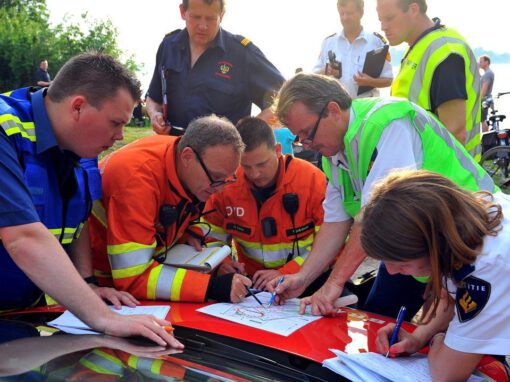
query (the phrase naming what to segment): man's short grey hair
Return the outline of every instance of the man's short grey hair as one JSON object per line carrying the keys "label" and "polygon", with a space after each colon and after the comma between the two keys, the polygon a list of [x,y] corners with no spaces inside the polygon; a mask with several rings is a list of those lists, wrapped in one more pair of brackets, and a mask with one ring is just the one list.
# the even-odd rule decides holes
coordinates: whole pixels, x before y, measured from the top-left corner
{"label": "man's short grey hair", "polygon": [[336,79],[323,75],[306,73],[299,73],[284,83],[278,94],[273,107],[275,113],[283,124],[287,124],[286,121],[288,112],[291,106],[298,102],[302,102],[310,111],[318,114],[328,102],[336,102],[342,110],[346,110],[350,108],[352,102],[351,98],[341,84]]}
{"label": "man's short grey hair", "polygon": [[221,145],[231,146],[236,154],[240,156],[244,150],[245,146],[237,129],[227,118],[219,117],[215,115],[197,118],[191,121],[178,144],[178,149],[180,153],[185,147],[190,147],[200,155],[203,155],[206,148]]}

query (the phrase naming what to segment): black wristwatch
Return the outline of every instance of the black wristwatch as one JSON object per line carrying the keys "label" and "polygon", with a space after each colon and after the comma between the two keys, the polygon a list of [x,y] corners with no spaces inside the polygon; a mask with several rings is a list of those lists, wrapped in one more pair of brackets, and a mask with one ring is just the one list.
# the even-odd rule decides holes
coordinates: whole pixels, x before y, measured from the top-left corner
{"label": "black wristwatch", "polygon": [[90,275],[92,276],[85,277],[84,280],[87,284],[93,284],[97,286],[99,286],[99,284],[95,276],[94,275]]}

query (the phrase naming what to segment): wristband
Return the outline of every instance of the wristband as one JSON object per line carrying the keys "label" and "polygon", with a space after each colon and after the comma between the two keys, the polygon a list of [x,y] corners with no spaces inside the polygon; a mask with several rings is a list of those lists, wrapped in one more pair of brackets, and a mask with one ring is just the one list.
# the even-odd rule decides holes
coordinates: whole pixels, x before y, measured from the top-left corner
{"label": "wristband", "polygon": [[92,284],[98,286],[99,286],[99,284],[95,276],[93,275],[87,277],[85,277],[84,280],[87,284]]}
{"label": "wristband", "polygon": [[438,337],[443,337],[443,339],[446,335],[446,333],[444,332],[439,332],[432,336],[432,337],[429,342],[429,347],[430,349],[433,345],[435,341]]}

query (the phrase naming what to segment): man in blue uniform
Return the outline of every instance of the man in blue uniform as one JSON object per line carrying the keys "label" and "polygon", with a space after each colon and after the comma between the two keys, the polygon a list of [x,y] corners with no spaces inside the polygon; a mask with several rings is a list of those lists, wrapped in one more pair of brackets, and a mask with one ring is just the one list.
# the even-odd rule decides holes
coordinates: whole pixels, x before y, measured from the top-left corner
{"label": "man in blue uniform", "polygon": [[49,86],[51,82],[51,78],[48,72],[48,61],[44,58],[40,60],[40,62],[39,67],[36,72],[36,84],[39,86]]}
{"label": "man in blue uniform", "polygon": [[244,116],[250,115],[252,103],[256,104],[262,111],[259,117],[266,120],[272,114],[269,109],[273,93],[278,90],[284,80],[280,72],[271,64],[260,50],[246,38],[226,32],[220,26],[225,10],[225,0],[184,0],[180,6],[181,17],[186,23],[186,29],[173,31],[164,38],[158,49],[153,77],[148,90],[147,109],[154,131],[159,134],[181,135],[190,121],[195,118],[213,113],[227,118],[234,124]]}
{"label": "man in blue uniform", "polygon": [[29,88],[19,89],[0,96],[0,310],[27,307],[38,303],[44,290],[95,330],[114,335],[143,335],[162,345],[183,346],[161,327],[170,323],[150,316],[125,317],[112,312],[94,291],[87,284],[92,274],[87,230],[84,226],[93,201],[101,196],[101,182],[96,160],[83,158],[93,158],[123,137],[123,126],[129,121],[136,101],[140,96],[140,84],[130,73],[111,57],[100,54],[83,54],[73,58],[63,67],[49,87],[40,90]]}

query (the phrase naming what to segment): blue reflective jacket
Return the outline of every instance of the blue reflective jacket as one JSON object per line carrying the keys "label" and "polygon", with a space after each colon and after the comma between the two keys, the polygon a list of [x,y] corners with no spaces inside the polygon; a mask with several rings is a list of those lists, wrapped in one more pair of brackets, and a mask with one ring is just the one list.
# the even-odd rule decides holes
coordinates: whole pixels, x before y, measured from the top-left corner
{"label": "blue reflective jacket", "polygon": [[[55,145],[43,151],[37,149],[37,139],[32,106],[32,89],[24,88],[10,92],[7,96],[0,96],[0,126],[15,147],[23,174],[24,181],[31,195],[33,204],[41,221],[65,248],[78,236],[91,210],[92,201],[101,198],[101,179],[97,164],[97,158],[81,159],[70,153],[65,153]],[[5,309],[25,307],[38,301],[42,293],[14,263],[4,247],[0,244],[0,309]],[[67,176],[62,175],[66,170],[67,165]]]}

